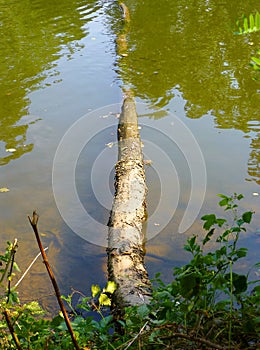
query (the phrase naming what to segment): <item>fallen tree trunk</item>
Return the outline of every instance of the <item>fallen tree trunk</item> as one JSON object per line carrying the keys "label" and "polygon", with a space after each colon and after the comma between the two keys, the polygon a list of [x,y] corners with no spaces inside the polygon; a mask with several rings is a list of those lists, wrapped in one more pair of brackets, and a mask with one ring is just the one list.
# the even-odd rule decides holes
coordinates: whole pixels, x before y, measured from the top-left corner
{"label": "fallen tree trunk", "polygon": [[142,231],[142,224],[146,217],[146,194],[147,190],[146,186],[144,168],[143,158],[139,133],[135,103],[133,98],[129,96],[124,99],[118,127],[118,161],[116,165],[115,184],[115,195],[109,221],[108,244],[108,268],[109,280],[115,281],[117,285],[117,290],[114,296],[114,308],[119,312],[123,310],[125,306],[138,305],[149,302],[151,294],[150,283],[147,272],[144,265],[144,235]]}

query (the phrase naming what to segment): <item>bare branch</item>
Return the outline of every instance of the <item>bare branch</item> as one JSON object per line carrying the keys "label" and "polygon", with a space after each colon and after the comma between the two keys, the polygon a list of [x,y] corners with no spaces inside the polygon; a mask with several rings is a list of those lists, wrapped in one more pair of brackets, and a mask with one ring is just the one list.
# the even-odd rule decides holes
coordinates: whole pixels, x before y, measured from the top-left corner
{"label": "bare branch", "polygon": [[42,245],[42,244],[38,230],[37,223],[38,223],[39,215],[34,210],[32,217],[28,216],[29,221],[35,234],[36,239],[45,265],[51,281],[55,291],[56,297],[62,313],[64,317],[67,327],[74,345],[75,349],[80,350],[80,348],[75,337],[69,318],[61,297],[61,295],[54,274],[48,261],[46,253]]}

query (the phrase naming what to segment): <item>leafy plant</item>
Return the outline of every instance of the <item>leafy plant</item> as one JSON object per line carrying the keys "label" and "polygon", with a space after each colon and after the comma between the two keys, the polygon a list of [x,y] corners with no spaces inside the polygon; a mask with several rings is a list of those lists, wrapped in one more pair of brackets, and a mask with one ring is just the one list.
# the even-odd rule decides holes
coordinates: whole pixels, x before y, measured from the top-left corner
{"label": "leafy plant", "polygon": [[[80,302],[74,307],[73,297],[80,292],[73,291],[68,297],[62,297],[70,311],[70,321],[78,344],[81,349],[119,350],[136,349],[211,349],[259,349],[260,321],[260,291],[259,280],[251,281],[248,273],[243,275],[235,265],[247,255],[247,249],[238,245],[240,235],[245,233],[246,227],[251,222],[253,211],[239,212],[238,203],[244,196],[235,194],[232,196],[221,195],[219,204],[230,218],[219,218],[214,214],[207,214],[202,217],[205,234],[203,240],[195,235],[189,238],[183,248],[193,256],[185,266],[173,268],[174,280],[166,286],[157,273],[154,283],[153,296],[150,304],[126,308],[123,319],[115,319],[109,308],[111,304],[111,297],[116,289],[115,283],[109,281],[104,289],[96,285],[92,285],[90,298],[80,293]],[[6,283],[0,302],[0,348],[7,349],[58,350],[75,348],[62,313],[52,319],[46,319],[44,312],[36,301],[21,305],[18,298],[11,298],[12,289],[9,282],[13,274],[14,256],[18,244],[8,243],[6,251],[0,258],[2,263],[1,276],[1,284]],[[254,267],[260,269],[260,263]],[[214,244],[214,250],[210,244]]]}
{"label": "leafy plant", "polygon": [[[194,334],[194,343],[196,338],[207,340],[227,345],[229,349],[233,344],[242,344],[248,347],[258,341],[259,333],[260,300],[256,300],[260,289],[257,285],[252,291],[248,291],[249,285],[260,281],[249,282],[248,276],[234,271],[234,264],[247,255],[247,248],[238,248],[237,244],[240,234],[246,231],[245,225],[250,224],[253,212],[249,211],[239,215],[237,202],[244,197],[236,194],[231,197],[220,195],[221,199],[219,205],[232,214],[232,222],[229,226],[226,218],[218,218],[213,214],[204,215],[202,219],[204,223],[203,228],[207,231],[204,239],[199,244],[197,235],[189,238],[184,249],[192,254],[191,262],[182,267],[174,269],[175,280],[170,284],[165,286],[160,279],[156,279],[159,286],[154,295],[154,307],[153,314],[161,324],[167,324],[173,320],[177,323],[180,335]],[[219,246],[215,251],[204,252],[206,246],[214,237]],[[218,233],[221,228],[222,232]],[[156,309],[159,304],[160,308]]]}

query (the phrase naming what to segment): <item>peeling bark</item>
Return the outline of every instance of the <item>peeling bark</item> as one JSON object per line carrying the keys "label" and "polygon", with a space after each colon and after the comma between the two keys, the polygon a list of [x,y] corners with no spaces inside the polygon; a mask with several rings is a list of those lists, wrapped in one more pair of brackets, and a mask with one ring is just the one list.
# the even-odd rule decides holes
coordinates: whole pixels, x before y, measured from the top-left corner
{"label": "peeling bark", "polygon": [[146,217],[146,197],[147,189],[145,179],[144,167],[140,136],[139,135],[137,116],[134,99],[130,96],[124,99],[118,127],[118,161],[116,165],[115,186],[115,195],[108,225],[109,226],[108,239],[108,268],[109,280],[115,281],[118,288],[114,296],[115,309],[120,311],[126,306],[138,305],[149,302],[151,294],[150,284],[147,272],[144,265],[144,235],[142,231],[142,224]]}

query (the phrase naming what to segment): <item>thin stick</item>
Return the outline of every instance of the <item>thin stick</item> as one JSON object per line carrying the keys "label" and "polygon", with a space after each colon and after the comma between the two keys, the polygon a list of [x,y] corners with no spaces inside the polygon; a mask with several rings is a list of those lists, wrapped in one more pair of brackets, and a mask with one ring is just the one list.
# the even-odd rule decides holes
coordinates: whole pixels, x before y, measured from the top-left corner
{"label": "thin stick", "polygon": [[175,337],[179,338],[183,338],[191,341],[198,342],[202,344],[208,345],[211,348],[222,350],[233,349],[233,347],[224,347],[202,338],[199,338],[191,336],[181,333],[174,333],[168,336],[161,337],[161,339],[171,339]]}
{"label": "thin stick", "polygon": [[[41,254],[41,253],[40,251],[30,264],[21,277],[15,285],[16,288],[21,282],[24,278],[32,266]],[[48,247],[47,247],[43,249],[45,250],[44,251],[48,250]]]}
{"label": "thin stick", "polygon": [[8,310],[4,310],[3,313],[5,317],[6,322],[9,330],[15,343],[18,350],[22,350],[22,348],[20,344],[19,340],[15,332],[9,315]]}
{"label": "thin stick", "polygon": [[124,350],[127,350],[133,343],[141,334],[145,328],[148,323],[148,320],[142,327],[139,332],[140,333],[136,334],[136,336],[132,339]]}
{"label": "thin stick", "polygon": [[63,315],[75,349],[80,350],[80,348],[75,337],[71,324],[69,320],[67,312],[63,303],[59,289],[53,272],[48,261],[47,256],[41,242],[40,236],[39,234],[37,225],[39,217],[35,210],[32,216],[32,218],[31,219],[29,215],[28,217],[29,221],[33,229],[43,260],[55,291],[56,297]]}

